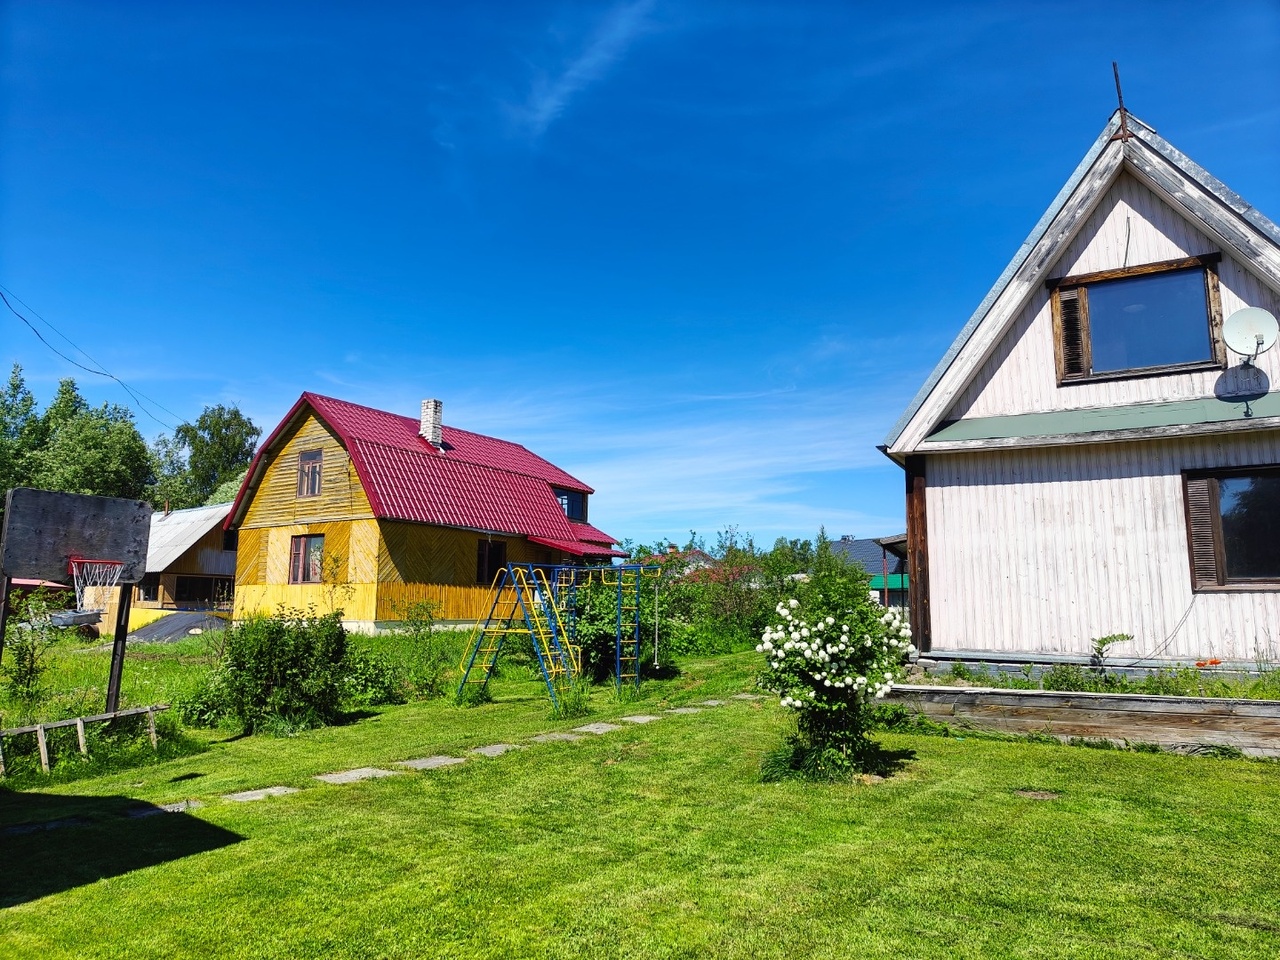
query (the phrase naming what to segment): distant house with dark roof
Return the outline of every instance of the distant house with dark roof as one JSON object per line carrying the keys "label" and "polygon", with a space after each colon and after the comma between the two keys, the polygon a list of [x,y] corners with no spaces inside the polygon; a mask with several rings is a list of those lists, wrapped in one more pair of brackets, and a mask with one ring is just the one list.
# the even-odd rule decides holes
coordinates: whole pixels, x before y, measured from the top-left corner
{"label": "distant house with dark roof", "polygon": [[442,619],[469,620],[486,616],[489,589],[496,573],[508,562],[548,564],[604,561],[624,554],[611,548],[616,541],[586,521],[592,488],[518,444],[443,425],[440,401],[425,401],[418,420],[305,392],[258,451],[226,522],[239,533],[234,612],[235,619],[278,607],[342,609],[349,627],[368,629],[378,622],[402,619],[408,606],[421,600],[437,603]]}
{"label": "distant house with dark roof", "polygon": [[877,593],[882,605],[894,607],[907,607],[909,585],[905,552],[906,534],[874,539],[858,539],[851,536],[844,536],[830,544],[833,553],[841,555],[848,561],[859,564],[871,577],[870,588]]}

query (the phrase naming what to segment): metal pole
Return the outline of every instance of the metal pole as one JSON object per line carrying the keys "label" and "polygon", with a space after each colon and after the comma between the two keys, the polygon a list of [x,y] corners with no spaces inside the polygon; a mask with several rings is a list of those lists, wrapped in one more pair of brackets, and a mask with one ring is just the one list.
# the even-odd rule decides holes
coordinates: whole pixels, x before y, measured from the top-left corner
{"label": "metal pole", "polygon": [[120,687],[128,628],[133,585],[125,583],[121,585],[113,644],[105,711],[110,714],[119,710]]}

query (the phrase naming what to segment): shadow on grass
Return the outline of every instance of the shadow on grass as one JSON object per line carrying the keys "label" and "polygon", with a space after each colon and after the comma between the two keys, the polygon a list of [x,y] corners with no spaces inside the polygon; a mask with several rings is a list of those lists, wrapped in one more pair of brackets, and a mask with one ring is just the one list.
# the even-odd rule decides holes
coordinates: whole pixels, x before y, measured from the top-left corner
{"label": "shadow on grass", "polygon": [[905,769],[908,764],[916,759],[917,755],[916,751],[909,748],[892,750],[885,748],[875,742],[866,755],[864,772],[876,776],[887,778]]}
{"label": "shadow on grass", "polygon": [[0,790],[0,838],[4,851],[4,869],[0,873],[0,907],[13,906],[96,881],[234,844],[245,838],[183,812],[173,812],[123,796],[95,797],[22,793]]}

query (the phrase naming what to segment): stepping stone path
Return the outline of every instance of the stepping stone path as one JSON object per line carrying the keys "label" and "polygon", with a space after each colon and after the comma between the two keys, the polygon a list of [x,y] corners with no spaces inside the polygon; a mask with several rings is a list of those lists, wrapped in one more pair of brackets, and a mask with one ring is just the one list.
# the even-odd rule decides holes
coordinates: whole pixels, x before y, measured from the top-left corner
{"label": "stepping stone path", "polygon": [[575,732],[590,733],[600,735],[622,729],[622,727],[618,725],[601,722],[597,722],[574,728]]}
{"label": "stepping stone path", "polygon": [[283,786],[270,787],[225,795],[223,799],[239,802],[247,802],[260,800],[268,797],[285,795],[298,792],[298,788]]}
{"label": "stepping stone path", "polygon": [[464,763],[466,758],[446,756],[433,756],[429,757],[402,761],[398,765],[417,770],[429,770]]}
{"label": "stepping stone path", "polygon": [[329,784],[346,784],[376,778],[394,776],[402,773],[405,771],[394,771],[377,768],[366,767],[333,773],[317,775],[313,778]]}
{"label": "stepping stone path", "polygon": [[491,745],[479,747],[472,750],[469,752],[489,757],[497,757],[511,750],[524,749],[521,746],[512,744],[500,743]]}
{"label": "stepping stone path", "polygon": [[177,813],[200,808],[205,804],[195,800],[185,801],[156,806],[148,804],[128,808],[125,812],[126,817],[134,819],[140,819],[167,813]]}
{"label": "stepping stone path", "polygon": [[[530,737],[531,741],[541,743],[578,741],[585,734],[601,735],[624,729],[620,724],[596,722],[574,728],[574,732],[550,732]],[[371,767],[318,775],[313,778],[329,784],[343,784],[403,774],[407,770],[389,770]],[[466,762],[466,758],[438,755],[396,762],[397,766],[419,771],[437,769]],[[164,812],[180,812],[197,809],[203,805],[200,801],[188,800],[161,806],[140,806],[126,811],[126,816],[137,818],[152,816]],[[223,799],[238,802],[248,802],[299,792],[297,787],[275,786],[225,795]],[[0,836],[88,823],[78,817],[59,821],[51,821],[45,824],[21,825],[0,829]],[[469,753],[492,758],[513,750],[525,749],[521,744],[498,743],[471,749]],[[683,715],[701,713],[704,707],[716,707],[726,704],[724,700],[708,699],[698,705],[666,709],[665,713]],[[656,715],[638,714],[619,718],[623,723],[646,724],[662,718]],[[748,693],[732,694],[732,699],[746,701],[765,700],[764,695]]]}

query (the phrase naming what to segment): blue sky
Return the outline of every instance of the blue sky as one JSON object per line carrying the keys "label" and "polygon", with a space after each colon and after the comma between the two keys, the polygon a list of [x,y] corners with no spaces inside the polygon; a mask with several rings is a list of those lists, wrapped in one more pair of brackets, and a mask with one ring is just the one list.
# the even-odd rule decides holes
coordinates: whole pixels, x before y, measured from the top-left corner
{"label": "blue sky", "polygon": [[0,364],[19,362],[42,403],[69,374],[91,400],[130,403],[149,439],[212,403],[234,403],[269,431],[303,389],[414,415],[425,396],[443,399],[446,423],[522,442],[596,487],[591,520],[614,535],[646,542],[735,526],[768,544],[777,536],[884,535],[904,528],[901,472],[874,449],[1115,109],[1111,60],[1119,60],[1128,108],[1273,219],[1280,218],[1280,3],[793,4],[730,3],[256,4],[4,2],[0,18],[0,283],[152,403],[149,417],[115,384],[70,368],[9,314],[0,317]]}

